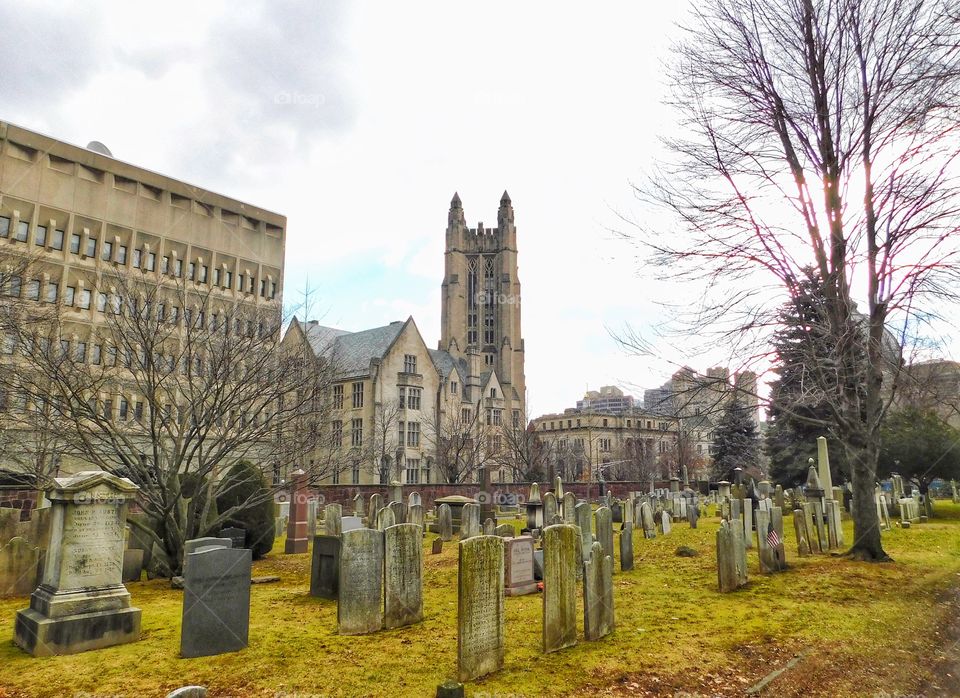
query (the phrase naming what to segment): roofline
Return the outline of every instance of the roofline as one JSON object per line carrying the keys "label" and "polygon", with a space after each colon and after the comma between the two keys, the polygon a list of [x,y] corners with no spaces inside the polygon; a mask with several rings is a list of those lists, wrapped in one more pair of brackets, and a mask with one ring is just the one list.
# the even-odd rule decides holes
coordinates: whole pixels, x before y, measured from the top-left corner
{"label": "roofline", "polygon": [[108,156],[8,122],[0,120],[0,140],[11,140],[45,153],[50,153],[89,167],[121,175],[185,197],[247,215],[286,229],[287,219],[284,215],[186,182],[113,157]]}

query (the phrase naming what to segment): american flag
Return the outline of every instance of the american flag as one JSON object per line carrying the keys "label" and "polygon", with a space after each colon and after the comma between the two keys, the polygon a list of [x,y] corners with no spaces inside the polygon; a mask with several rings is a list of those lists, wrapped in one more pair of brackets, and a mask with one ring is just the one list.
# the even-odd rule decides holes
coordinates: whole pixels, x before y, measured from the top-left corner
{"label": "american flag", "polygon": [[774,528],[771,521],[768,525],[768,531],[766,536],[766,540],[768,544],[771,548],[776,548],[781,545],[782,541],[776,530]]}

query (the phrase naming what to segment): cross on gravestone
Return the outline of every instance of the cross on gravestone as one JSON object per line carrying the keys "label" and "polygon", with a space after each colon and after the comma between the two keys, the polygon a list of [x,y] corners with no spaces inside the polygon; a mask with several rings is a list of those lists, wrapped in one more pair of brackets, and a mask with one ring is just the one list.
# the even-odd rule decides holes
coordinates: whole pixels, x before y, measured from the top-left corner
{"label": "cross on gravestone", "polygon": [[554,525],[545,528],[543,534],[544,571],[543,616],[542,633],[543,651],[547,653],[575,645],[577,641],[576,590],[577,547],[579,543],[579,537],[575,526],[569,525]]}
{"label": "cross on gravestone", "polygon": [[384,535],[382,531],[364,528],[344,532],[341,537],[340,566],[338,585],[338,604],[337,608],[338,634],[355,635],[376,632],[383,627],[383,604],[382,600],[384,559]]}
{"label": "cross on gravestone", "polygon": [[590,554],[584,562],[583,586],[584,606],[584,639],[590,641],[597,640],[613,631],[615,622],[614,617],[612,581],[613,562],[611,557],[603,554],[603,548],[599,542],[594,542],[591,548]]}
{"label": "cross on gravestone", "polygon": [[504,660],[504,628],[505,624],[504,603],[504,545],[500,538],[489,536],[476,536],[459,542],[458,577],[458,637],[457,648],[459,681],[470,681],[502,668]]}
{"label": "cross on gravestone", "polygon": [[422,567],[422,531],[418,525],[406,523],[389,527],[384,532],[384,627],[388,629],[406,626],[421,622],[423,618]]}
{"label": "cross on gravestone", "polygon": [[189,555],[191,563],[185,573],[181,632],[180,655],[185,658],[211,656],[243,649],[248,645],[252,559],[252,551],[248,549],[237,550],[221,547],[203,547]]}
{"label": "cross on gravestone", "polygon": [[327,535],[314,536],[312,555],[310,591],[310,596],[334,600],[338,598],[341,541],[339,536]]}

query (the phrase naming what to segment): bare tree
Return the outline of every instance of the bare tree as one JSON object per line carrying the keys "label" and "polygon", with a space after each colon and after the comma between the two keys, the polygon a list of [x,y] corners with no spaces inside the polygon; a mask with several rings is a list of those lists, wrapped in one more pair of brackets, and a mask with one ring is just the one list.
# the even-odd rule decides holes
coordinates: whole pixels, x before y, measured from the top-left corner
{"label": "bare tree", "polygon": [[445,482],[452,484],[458,484],[468,482],[474,477],[480,468],[496,462],[500,448],[493,448],[493,438],[499,430],[485,424],[481,412],[481,402],[469,407],[456,408],[437,413],[436,421],[429,425],[425,434],[436,456],[436,466]]}
{"label": "bare tree", "polygon": [[[831,352],[826,357],[811,350],[804,384],[829,406],[830,418],[821,422],[848,451],[854,494],[854,540],[849,555],[862,560],[885,560],[873,499],[881,421],[897,389],[897,345],[957,300],[960,197],[956,186],[957,133],[960,128],[960,30],[951,0],[707,0],[697,5],[684,37],[675,46],[669,73],[684,135],[665,141],[672,155],[637,194],[674,215],[684,232],[679,235],[646,234],[634,238],[652,251],[651,261],[681,278],[704,283],[709,292],[689,321],[703,333],[709,328],[744,360],[761,357],[778,302],[799,297],[804,265],[813,265],[822,281],[827,316],[821,331]],[[891,343],[887,337],[894,326],[899,336]]]}
{"label": "bare tree", "polygon": [[[91,280],[93,289],[75,294],[75,307],[27,300],[2,306],[0,327],[15,345],[16,372],[6,372],[3,387],[44,420],[38,426],[88,464],[130,479],[140,487],[139,502],[147,517],[143,532],[152,539],[158,570],[176,573],[181,565],[184,540],[213,533],[235,513],[273,496],[273,489],[262,490],[227,511],[217,511],[216,500],[231,484],[222,477],[228,467],[245,458],[265,467],[319,467],[306,464],[323,436],[329,408],[328,389],[334,368],[306,347],[280,350],[281,311],[274,303],[261,303],[174,276],[136,270],[132,272],[108,271]],[[97,325],[85,319],[89,312],[101,315]],[[309,472],[311,480],[324,474]]]}
{"label": "bare tree", "polygon": [[404,434],[400,432],[400,417],[403,412],[399,401],[395,399],[379,401],[375,406],[371,430],[371,439],[368,440],[363,459],[371,473],[377,476],[379,483],[389,483],[393,477],[399,480],[401,468],[402,450],[404,446]]}
{"label": "bare tree", "polygon": [[506,468],[514,482],[540,482],[546,474],[547,454],[536,432],[532,422],[528,423],[525,414],[519,414],[509,423],[501,428],[503,447],[498,456],[499,465]]}

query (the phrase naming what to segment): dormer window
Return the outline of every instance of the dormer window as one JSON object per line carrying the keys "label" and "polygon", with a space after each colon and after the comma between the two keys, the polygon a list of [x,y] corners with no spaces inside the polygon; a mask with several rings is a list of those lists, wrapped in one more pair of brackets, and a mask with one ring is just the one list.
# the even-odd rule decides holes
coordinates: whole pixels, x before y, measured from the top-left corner
{"label": "dormer window", "polygon": [[490,398],[497,398],[497,392],[495,388],[491,388],[490,391]]}

